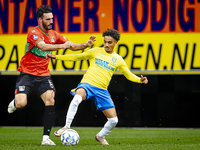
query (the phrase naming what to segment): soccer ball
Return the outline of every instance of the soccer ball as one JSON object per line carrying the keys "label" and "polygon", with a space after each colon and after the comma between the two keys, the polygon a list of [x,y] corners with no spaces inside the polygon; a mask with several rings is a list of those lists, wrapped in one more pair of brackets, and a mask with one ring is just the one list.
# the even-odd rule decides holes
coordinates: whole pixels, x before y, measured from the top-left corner
{"label": "soccer ball", "polygon": [[79,140],[79,135],[76,131],[72,129],[69,129],[64,132],[63,133],[61,136],[61,141],[63,145],[68,146],[74,146],[78,144]]}

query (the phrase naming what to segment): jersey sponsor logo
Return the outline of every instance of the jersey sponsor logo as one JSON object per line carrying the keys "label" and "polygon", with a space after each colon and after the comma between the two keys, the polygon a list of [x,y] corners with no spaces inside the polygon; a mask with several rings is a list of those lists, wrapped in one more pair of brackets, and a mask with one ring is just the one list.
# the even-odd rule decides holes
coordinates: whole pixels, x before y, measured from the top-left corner
{"label": "jersey sponsor logo", "polygon": [[25,91],[25,86],[19,86],[19,91]]}
{"label": "jersey sponsor logo", "polygon": [[112,71],[114,71],[114,68],[110,66],[109,67],[109,62],[107,62],[103,60],[96,58],[95,59],[95,64],[96,64],[102,68],[111,72]]}
{"label": "jersey sponsor logo", "polygon": [[39,37],[37,35],[33,35],[33,40],[35,40]]}

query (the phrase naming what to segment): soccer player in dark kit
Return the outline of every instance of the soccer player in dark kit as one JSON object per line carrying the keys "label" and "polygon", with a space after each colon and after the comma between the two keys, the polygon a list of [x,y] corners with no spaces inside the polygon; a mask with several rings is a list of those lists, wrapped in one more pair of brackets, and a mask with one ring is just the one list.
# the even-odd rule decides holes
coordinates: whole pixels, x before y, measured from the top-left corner
{"label": "soccer player in dark kit", "polygon": [[48,52],[50,54],[54,51],[61,49],[65,49],[67,48],[73,50],[77,50],[84,49],[93,45],[96,37],[92,35],[87,42],[83,44],[75,43],[68,40],[68,39],[52,29],[53,20],[53,16],[51,7],[47,5],[44,5],[38,8],[36,12],[38,20],[38,26],[32,28],[28,34],[27,38],[26,51],[25,55],[22,58],[18,70],[20,74],[17,80],[15,90],[15,96],[14,100],[12,100],[8,106],[8,113],[13,113],[17,109],[22,108],[27,105],[27,97],[32,89],[36,90],[39,94],[45,105],[44,124],[44,129],[43,136],[42,145],[57,145],[53,141],[49,139],[50,132],[54,122],[55,114],[54,104],[55,102],[54,98],[55,94],[55,88],[51,78],[50,72],[48,66],[50,59],[46,59],[45,56]]}

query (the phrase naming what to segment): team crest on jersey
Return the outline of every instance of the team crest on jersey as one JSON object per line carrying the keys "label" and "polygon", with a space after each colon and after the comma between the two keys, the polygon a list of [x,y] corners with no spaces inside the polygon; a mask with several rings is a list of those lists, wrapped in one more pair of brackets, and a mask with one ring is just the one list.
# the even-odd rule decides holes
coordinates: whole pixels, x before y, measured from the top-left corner
{"label": "team crest on jersey", "polygon": [[51,42],[55,42],[55,37],[53,37],[55,36],[51,37]]}
{"label": "team crest on jersey", "polygon": [[117,60],[117,58],[113,57],[112,60],[112,62],[114,65]]}
{"label": "team crest on jersey", "polygon": [[35,40],[39,37],[37,35],[33,35],[33,40]]}

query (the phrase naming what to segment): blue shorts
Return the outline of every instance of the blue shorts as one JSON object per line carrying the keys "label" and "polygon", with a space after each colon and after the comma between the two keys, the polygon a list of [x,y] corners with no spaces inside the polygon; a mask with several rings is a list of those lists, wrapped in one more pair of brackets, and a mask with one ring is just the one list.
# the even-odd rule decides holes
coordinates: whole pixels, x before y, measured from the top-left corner
{"label": "blue shorts", "polygon": [[78,85],[76,89],[71,91],[70,94],[74,96],[77,89],[80,88],[84,88],[86,91],[86,99],[84,100],[87,100],[91,98],[94,102],[97,108],[97,110],[99,110],[103,111],[107,109],[114,108],[115,108],[115,106],[108,91],[109,90],[102,89],[95,86],[91,85],[87,83],[82,83],[78,84]]}

